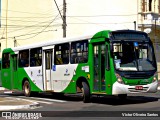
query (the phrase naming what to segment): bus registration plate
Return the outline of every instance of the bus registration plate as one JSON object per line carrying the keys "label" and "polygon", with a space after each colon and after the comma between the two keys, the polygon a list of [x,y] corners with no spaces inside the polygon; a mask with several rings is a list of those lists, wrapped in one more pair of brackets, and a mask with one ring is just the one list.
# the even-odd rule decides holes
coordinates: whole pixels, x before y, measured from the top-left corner
{"label": "bus registration plate", "polygon": [[135,86],[135,89],[138,90],[143,90],[143,86]]}

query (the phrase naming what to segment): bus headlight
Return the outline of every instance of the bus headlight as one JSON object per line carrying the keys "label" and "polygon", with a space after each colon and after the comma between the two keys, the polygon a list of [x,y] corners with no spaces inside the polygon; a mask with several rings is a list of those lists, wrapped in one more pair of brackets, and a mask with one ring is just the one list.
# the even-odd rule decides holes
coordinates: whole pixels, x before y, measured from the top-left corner
{"label": "bus headlight", "polygon": [[154,75],[152,82],[154,82],[158,80],[158,78],[157,80],[158,76],[157,71]]}
{"label": "bus headlight", "polygon": [[120,75],[116,73],[117,82],[121,84],[125,84],[124,83],[121,76]]}

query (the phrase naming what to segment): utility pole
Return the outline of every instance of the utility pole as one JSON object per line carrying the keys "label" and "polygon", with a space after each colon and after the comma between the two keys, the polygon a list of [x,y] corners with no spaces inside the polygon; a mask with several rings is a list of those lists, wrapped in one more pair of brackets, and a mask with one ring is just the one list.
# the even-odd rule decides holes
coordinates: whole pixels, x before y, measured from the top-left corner
{"label": "utility pole", "polygon": [[8,21],[7,23],[8,17],[8,0],[6,2],[6,49],[7,47],[8,42],[7,44],[8,40],[7,42],[8,39],[7,32],[8,32],[7,29],[7,25]]}
{"label": "utility pole", "polygon": [[58,6],[56,0],[54,0],[55,3],[59,13],[61,17],[63,22],[62,26],[63,32],[63,37],[66,37],[66,25],[67,27],[66,20],[66,0],[63,0],[63,15],[62,17],[61,11],[60,11]]}
{"label": "utility pole", "polygon": [[134,30],[136,30],[136,21],[132,22],[134,23]]}
{"label": "utility pole", "polygon": [[66,25],[67,27],[66,22],[66,0],[63,0],[63,26],[62,24],[63,30],[63,37],[66,37]]}
{"label": "utility pole", "polygon": [[14,47],[17,47],[17,41],[15,37],[14,38]]}

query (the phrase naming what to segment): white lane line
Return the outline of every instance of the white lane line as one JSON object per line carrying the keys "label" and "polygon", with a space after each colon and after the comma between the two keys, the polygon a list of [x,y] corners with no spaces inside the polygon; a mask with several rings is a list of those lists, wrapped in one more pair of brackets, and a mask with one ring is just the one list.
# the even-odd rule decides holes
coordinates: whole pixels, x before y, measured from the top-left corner
{"label": "white lane line", "polygon": [[[68,101],[54,99],[43,98],[33,97],[29,97],[27,98],[31,98],[35,100],[38,99],[38,100],[42,100],[54,102],[60,102],[61,103],[66,102]],[[17,97],[23,98],[26,96],[19,96]]]}
{"label": "white lane line", "polygon": [[44,100],[54,102],[62,102],[60,103],[65,102],[66,102],[68,101],[54,99],[43,98],[31,97],[29,98],[32,98],[42,100]]}
{"label": "white lane line", "polygon": [[[51,102],[37,101],[37,100],[29,100],[29,99],[24,99],[24,98],[14,98],[18,100],[24,100],[24,101],[28,101],[28,102],[34,102],[34,103],[37,103],[38,102],[38,103],[53,104]],[[11,98],[11,97],[6,97],[6,98]],[[13,99],[13,98],[12,99]],[[11,101],[11,100],[10,100]],[[13,100],[12,101],[13,101]]]}
{"label": "white lane line", "polygon": [[50,102],[46,102],[42,101],[32,100],[39,103],[51,104],[53,103]]}
{"label": "white lane line", "polygon": [[9,94],[10,93],[14,93],[11,91],[6,91],[3,93]]}
{"label": "white lane line", "polygon": [[[30,102],[30,104],[22,105],[2,105],[0,106],[0,110],[8,110],[21,109],[30,109],[35,107],[39,107],[39,103],[35,101],[28,100],[19,98],[10,97],[5,97],[13,100],[10,100],[10,101],[20,100],[24,100]],[[9,100],[8,100],[8,101],[9,101]]]}

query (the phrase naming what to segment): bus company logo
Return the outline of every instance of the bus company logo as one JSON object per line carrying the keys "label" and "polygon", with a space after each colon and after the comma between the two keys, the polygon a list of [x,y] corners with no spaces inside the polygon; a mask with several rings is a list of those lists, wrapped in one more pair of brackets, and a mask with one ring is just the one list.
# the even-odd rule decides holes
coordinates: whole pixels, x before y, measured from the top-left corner
{"label": "bus company logo", "polygon": [[71,74],[68,73],[68,69],[66,69],[64,76],[69,76]]}

